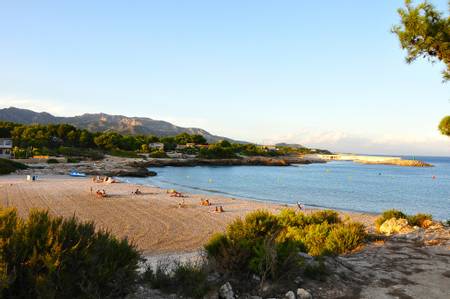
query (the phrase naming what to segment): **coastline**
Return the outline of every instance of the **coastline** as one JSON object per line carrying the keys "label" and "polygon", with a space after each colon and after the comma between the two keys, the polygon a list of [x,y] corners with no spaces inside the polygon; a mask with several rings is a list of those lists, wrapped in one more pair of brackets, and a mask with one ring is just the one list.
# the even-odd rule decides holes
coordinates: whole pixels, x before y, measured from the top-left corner
{"label": "coastline", "polygon": [[[214,233],[223,231],[228,224],[235,219],[257,209],[265,209],[276,213],[289,205],[250,200],[246,200],[216,195],[186,194],[185,198],[170,197],[166,190],[161,188],[125,183],[108,184],[104,183],[93,183],[89,178],[74,178],[59,175],[47,176],[42,176],[35,182],[26,181],[24,176],[14,175],[0,176],[0,189],[5,196],[0,197],[0,205],[5,206],[15,206],[20,216],[25,217],[32,208],[48,209],[51,214],[69,217],[75,215],[84,221],[95,221],[97,227],[109,230],[118,237],[125,237],[137,245],[144,254],[151,255],[193,252],[200,249],[203,245]],[[369,230],[373,230],[373,222],[376,217],[374,214],[338,211],[343,218],[349,217],[353,220],[364,223]],[[95,189],[104,189],[109,196],[103,199],[96,198]],[[202,199],[208,199],[213,205],[204,207],[199,204]],[[223,206],[225,213],[214,213],[215,206]],[[320,208],[305,207],[305,214]],[[136,189],[141,191],[143,195],[130,195]],[[184,200],[183,208],[177,207]],[[94,190],[94,194],[90,192],[91,186]]]}

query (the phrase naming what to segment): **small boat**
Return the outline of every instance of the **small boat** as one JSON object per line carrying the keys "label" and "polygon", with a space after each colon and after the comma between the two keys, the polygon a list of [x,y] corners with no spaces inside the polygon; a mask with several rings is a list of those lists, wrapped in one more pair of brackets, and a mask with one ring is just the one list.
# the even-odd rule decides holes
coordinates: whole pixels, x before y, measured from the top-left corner
{"label": "small boat", "polygon": [[86,174],[84,173],[79,172],[72,170],[74,171],[72,171],[68,174],[73,177],[86,177]]}

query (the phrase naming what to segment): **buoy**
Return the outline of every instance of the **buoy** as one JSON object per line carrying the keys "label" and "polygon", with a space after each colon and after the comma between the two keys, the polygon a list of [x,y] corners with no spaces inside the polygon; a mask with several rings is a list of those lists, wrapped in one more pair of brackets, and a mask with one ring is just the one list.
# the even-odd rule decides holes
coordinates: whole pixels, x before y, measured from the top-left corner
{"label": "buoy", "polygon": [[432,179],[436,179],[436,175],[435,177],[433,174]]}

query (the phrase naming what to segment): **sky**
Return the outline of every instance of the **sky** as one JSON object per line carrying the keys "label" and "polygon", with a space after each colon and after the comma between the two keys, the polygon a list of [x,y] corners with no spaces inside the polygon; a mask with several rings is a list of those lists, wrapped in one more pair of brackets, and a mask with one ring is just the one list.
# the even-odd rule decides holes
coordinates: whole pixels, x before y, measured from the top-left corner
{"label": "sky", "polygon": [[[450,156],[450,138],[440,135],[436,127],[442,117],[450,114],[450,83],[443,83],[441,73],[444,65],[421,60],[409,65],[404,62],[405,53],[390,30],[399,20],[396,9],[404,4],[398,0],[369,1],[120,1],[0,1],[0,108],[12,106],[48,112],[61,116],[100,112],[165,120],[181,126],[200,127],[218,135],[265,144],[287,142],[344,152],[377,154],[433,155]],[[447,0],[431,1],[443,12],[448,12]]]}

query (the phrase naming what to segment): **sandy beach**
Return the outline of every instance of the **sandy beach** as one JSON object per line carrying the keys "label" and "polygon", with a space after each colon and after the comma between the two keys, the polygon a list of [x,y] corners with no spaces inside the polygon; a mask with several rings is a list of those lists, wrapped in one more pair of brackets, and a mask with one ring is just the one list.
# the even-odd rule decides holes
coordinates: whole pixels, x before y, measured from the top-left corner
{"label": "sandy beach", "polygon": [[[20,216],[25,217],[32,208],[48,209],[51,214],[67,217],[75,215],[80,219],[86,221],[95,221],[97,227],[108,229],[118,237],[126,237],[136,243],[139,249],[146,255],[176,252],[191,252],[201,248],[212,234],[224,230],[227,224],[237,217],[241,217],[250,212],[259,209],[265,209],[276,212],[286,207],[286,205],[247,200],[236,199],[218,196],[187,194],[185,198],[172,197],[163,189],[153,187],[141,186],[125,183],[95,183],[89,178],[73,178],[61,175],[51,176],[40,176],[36,182],[26,181],[25,176],[9,175],[0,177],[0,205],[5,206],[12,206],[17,208]],[[342,215],[364,223],[370,228],[376,216],[370,214],[342,212]],[[105,198],[97,198],[94,193],[98,189],[104,189],[109,196]],[[207,199],[211,202],[212,206],[200,206],[201,199]],[[224,210],[223,214],[214,212],[216,206],[222,206]],[[139,195],[131,195],[138,188],[143,192]],[[180,208],[179,204],[184,200],[184,206]]]}

